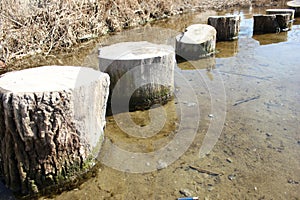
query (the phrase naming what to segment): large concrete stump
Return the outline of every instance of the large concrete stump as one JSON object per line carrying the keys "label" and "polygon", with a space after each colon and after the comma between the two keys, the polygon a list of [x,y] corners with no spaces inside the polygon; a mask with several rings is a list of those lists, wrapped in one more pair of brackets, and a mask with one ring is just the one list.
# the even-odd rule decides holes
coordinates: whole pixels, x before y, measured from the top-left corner
{"label": "large concrete stump", "polygon": [[273,33],[277,33],[281,31],[285,31],[289,30],[289,22],[290,14],[277,14],[275,15],[255,15],[253,16],[254,20],[253,33],[256,34]]}
{"label": "large concrete stump", "polygon": [[271,14],[276,14],[274,15],[279,14],[290,14],[290,20],[294,20],[295,10],[293,9],[267,9],[266,12],[266,14],[270,15]]}
{"label": "large concrete stump", "polygon": [[223,41],[234,40],[238,38],[238,34],[240,30],[240,23],[241,19],[240,16],[231,15],[229,16],[212,16],[208,18],[208,24],[214,27],[216,27],[215,28],[217,32],[217,41]]}
{"label": "large concrete stump", "polygon": [[282,31],[286,31],[291,29],[292,28],[295,12],[295,10],[293,9],[267,9],[266,12],[267,15],[270,15],[275,14],[277,19],[277,21]]}
{"label": "large concrete stump", "polygon": [[209,25],[203,24],[195,24],[186,28],[186,31],[176,36],[176,55],[187,60],[195,60],[209,56],[215,53],[216,41],[216,32],[215,28]]}
{"label": "large concrete stump", "polygon": [[253,33],[256,34],[271,33],[275,33],[280,32],[280,30],[279,25],[276,19],[276,15],[254,15],[253,18],[254,18]]}
{"label": "large concrete stump", "polygon": [[94,162],[94,158],[98,155],[103,139],[103,129],[105,125],[105,120],[106,102],[108,97],[109,79],[108,75],[92,69],[80,67],[62,66],[47,66],[6,73],[0,79],[0,172],[4,179],[6,185],[15,192],[23,194],[35,193],[48,186],[59,185],[67,181],[90,168]]}
{"label": "large concrete stump", "polygon": [[108,114],[112,114],[122,112],[148,109],[155,104],[164,104],[173,97],[174,85],[174,68],[176,64],[174,49],[170,46],[166,45],[160,45],[142,41],[140,42],[128,42],[120,43],[105,47],[99,49],[99,66],[100,70],[109,74],[111,82],[110,89],[110,94],[108,104]]}
{"label": "large concrete stump", "polygon": [[295,16],[300,16],[300,0],[293,0],[295,1],[291,1],[287,2],[287,6],[291,9],[294,9],[295,11]]}
{"label": "large concrete stump", "polygon": [[276,14],[276,19],[280,29],[280,31],[284,32],[290,30],[292,26],[292,23],[290,19],[290,14]]}

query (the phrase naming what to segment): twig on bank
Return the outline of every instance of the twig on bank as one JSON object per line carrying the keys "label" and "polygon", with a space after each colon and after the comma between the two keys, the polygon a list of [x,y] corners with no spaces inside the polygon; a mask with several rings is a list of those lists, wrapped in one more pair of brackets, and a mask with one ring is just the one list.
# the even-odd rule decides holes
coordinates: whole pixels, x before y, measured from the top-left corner
{"label": "twig on bank", "polygon": [[235,106],[236,106],[243,103],[255,100],[260,98],[260,95],[253,97],[242,100],[237,101],[232,105]]}
{"label": "twig on bank", "polygon": [[246,77],[259,79],[264,80],[268,80],[273,77],[262,77],[251,75],[243,74],[232,72],[220,71],[221,73],[235,75],[242,76]]}
{"label": "twig on bank", "polygon": [[1,16],[17,24],[22,27],[25,26],[23,24],[7,16],[3,14],[0,14]]}
{"label": "twig on bank", "polygon": [[189,168],[196,171],[200,173],[204,173],[212,176],[219,176],[224,174],[221,173],[213,172],[205,169],[201,169],[197,167],[193,166],[189,166]]}

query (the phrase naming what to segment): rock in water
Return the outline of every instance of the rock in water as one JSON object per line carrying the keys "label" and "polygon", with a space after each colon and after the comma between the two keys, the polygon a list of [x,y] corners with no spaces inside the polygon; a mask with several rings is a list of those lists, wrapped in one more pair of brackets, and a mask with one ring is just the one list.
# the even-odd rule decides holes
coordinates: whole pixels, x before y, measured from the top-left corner
{"label": "rock in water", "polygon": [[215,28],[209,25],[203,24],[194,24],[188,27],[187,27],[185,32],[176,36],[176,53],[178,56],[187,60],[195,60],[212,55],[215,51],[216,41],[216,32]]}
{"label": "rock in water", "polygon": [[292,25],[292,23],[290,21],[290,14],[276,14],[276,19],[280,29],[280,31],[287,31],[291,29]]}
{"label": "rock in water", "polygon": [[256,34],[271,33],[275,33],[280,32],[280,27],[277,21],[276,16],[277,15],[255,15],[253,16],[254,20],[253,33]]}
{"label": "rock in water", "polygon": [[293,9],[267,9],[266,12],[266,14],[270,15],[271,14],[290,14],[290,20],[294,20],[295,10]]}
{"label": "rock in water", "polygon": [[287,5],[290,9],[294,9],[295,11],[295,16],[298,16],[296,17],[300,16],[300,0],[296,0],[292,1],[288,1],[287,4]]}
{"label": "rock in water", "polygon": [[208,18],[208,24],[212,26],[216,29],[217,33],[217,41],[223,41],[234,40],[238,38],[238,34],[240,30],[240,23],[241,19],[240,16],[232,15],[228,16],[212,16]]}
{"label": "rock in water", "polygon": [[108,110],[110,114],[115,113],[137,110],[149,109],[153,104],[163,104],[173,97],[174,85],[174,68],[176,64],[174,49],[170,46],[154,44],[148,42],[142,41],[140,42],[128,42],[120,43],[105,47],[99,49],[99,66],[100,70],[109,74],[111,82],[110,89],[110,94],[108,104]]}
{"label": "rock in water", "polygon": [[23,194],[35,193],[48,186],[57,185],[79,174],[90,167],[98,154],[103,140],[103,130],[105,123],[106,102],[108,97],[109,77],[108,75],[92,69],[80,67],[62,66],[46,66],[44,67],[34,68],[3,74],[0,79],[0,159],[0,172],[4,177],[7,187],[15,192]]}

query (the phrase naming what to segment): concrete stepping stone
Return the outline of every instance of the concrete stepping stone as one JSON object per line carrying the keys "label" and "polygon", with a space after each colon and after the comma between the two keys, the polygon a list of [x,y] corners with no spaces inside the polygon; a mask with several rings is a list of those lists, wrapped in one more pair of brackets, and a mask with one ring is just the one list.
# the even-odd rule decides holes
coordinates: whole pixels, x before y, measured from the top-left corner
{"label": "concrete stepping stone", "polygon": [[266,12],[266,14],[270,15],[271,14],[276,14],[274,15],[279,14],[290,14],[290,20],[294,20],[295,10],[293,9],[267,9]]}
{"label": "concrete stepping stone", "polygon": [[127,42],[119,43],[109,46],[103,47],[99,49],[99,67],[100,71],[108,73],[110,76],[111,83],[110,88],[110,94],[108,104],[108,110],[109,114],[138,110],[148,109],[155,104],[165,104],[173,97],[174,85],[174,69],[176,64],[175,53],[174,49],[171,46],[151,43],[144,41],[139,42]]}
{"label": "concrete stepping stone", "polygon": [[255,15],[253,16],[254,20],[253,33],[256,34],[273,33],[277,33],[281,31],[288,31],[289,29],[290,14],[278,14],[274,15]]}
{"label": "concrete stepping stone", "polygon": [[186,28],[186,31],[176,36],[176,55],[187,60],[197,60],[197,59],[209,56],[215,53],[216,41],[216,32],[215,28],[209,25],[203,24],[194,24]]}
{"label": "concrete stepping stone", "polygon": [[288,1],[287,3],[287,5],[290,9],[294,9],[295,11],[295,16],[300,16],[300,0],[296,0],[292,1]]}
{"label": "concrete stepping stone", "polygon": [[240,20],[241,22],[240,16],[234,15],[231,15],[227,16],[210,16],[208,19],[208,24],[214,27],[216,27],[215,28],[217,32],[217,41],[223,41],[234,40],[238,38],[238,34],[240,30]]}
{"label": "concrete stepping stone", "polygon": [[0,174],[4,177],[7,187],[13,191],[24,195],[38,192],[47,187],[56,186],[71,180],[92,167],[97,156],[100,150],[103,139],[103,129],[105,125],[105,120],[106,104],[108,96],[109,79],[108,75],[89,68],[68,66],[45,66],[41,67],[28,69],[6,73],[0,76],[0,170]]}

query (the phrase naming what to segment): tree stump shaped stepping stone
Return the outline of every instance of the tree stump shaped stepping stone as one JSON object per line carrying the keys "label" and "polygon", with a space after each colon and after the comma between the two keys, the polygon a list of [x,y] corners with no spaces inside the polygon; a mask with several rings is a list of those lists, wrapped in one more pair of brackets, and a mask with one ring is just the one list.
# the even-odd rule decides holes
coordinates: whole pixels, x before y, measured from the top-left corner
{"label": "tree stump shaped stepping stone", "polygon": [[186,28],[186,31],[176,36],[176,55],[187,60],[195,60],[209,56],[215,53],[216,41],[216,32],[215,28],[209,25],[203,24],[194,24]]}
{"label": "tree stump shaped stepping stone", "polygon": [[230,16],[210,16],[208,19],[208,24],[212,26],[216,29],[217,33],[217,41],[223,41],[234,40],[238,38],[238,36],[240,29],[240,23],[241,19],[240,16],[232,15],[228,15]]}
{"label": "tree stump shaped stepping stone", "polygon": [[295,11],[294,9],[267,9],[266,12],[267,15],[270,15],[275,14],[279,25],[281,29],[282,30],[287,31],[291,29],[293,24],[294,19]]}
{"label": "tree stump shaped stepping stone", "polygon": [[111,83],[110,88],[110,94],[108,104],[108,114],[111,114],[130,111],[148,109],[155,104],[165,104],[173,97],[174,85],[174,70],[176,63],[175,54],[174,50],[171,46],[154,44],[144,41],[138,42],[124,42],[104,47],[99,49],[99,65],[100,71],[105,72],[109,74]]}
{"label": "tree stump shaped stepping stone", "polygon": [[279,14],[290,14],[290,18],[288,19],[293,20],[294,20],[295,10],[293,9],[267,9],[266,12],[266,14],[270,15],[271,14],[276,14],[274,15]]}
{"label": "tree stump shaped stepping stone", "polygon": [[300,0],[296,0],[292,1],[288,1],[287,3],[287,5],[290,9],[294,9],[295,11],[295,16],[300,16]]}
{"label": "tree stump shaped stepping stone", "polygon": [[277,14],[275,15],[255,15],[253,16],[254,20],[253,33],[256,34],[273,33],[277,33],[281,31],[285,31],[289,30],[289,24],[290,14]]}
{"label": "tree stump shaped stepping stone", "polygon": [[13,191],[24,195],[38,192],[45,187],[62,184],[79,174],[84,172],[92,166],[95,158],[98,154],[103,140],[103,130],[105,123],[106,102],[108,97],[109,79],[109,75],[88,68],[67,66],[45,66],[2,74],[0,79],[0,174],[4,177],[6,185]]}

